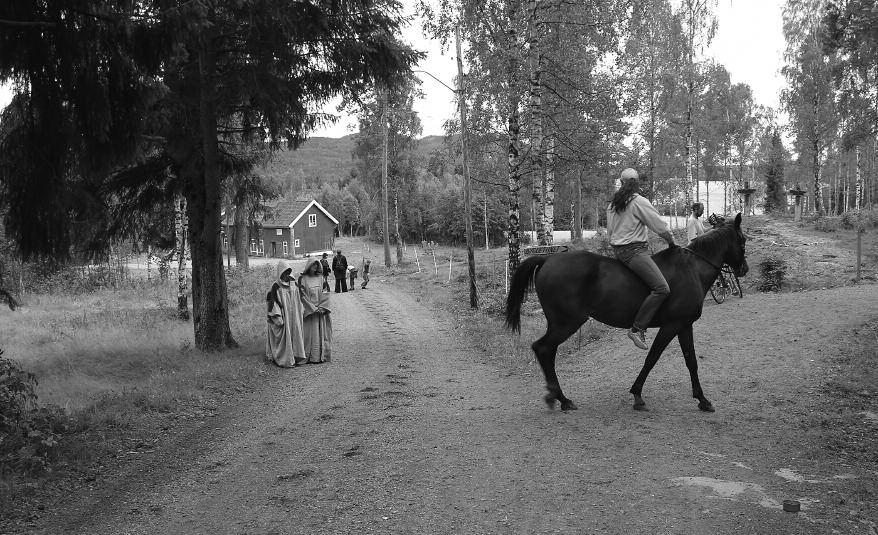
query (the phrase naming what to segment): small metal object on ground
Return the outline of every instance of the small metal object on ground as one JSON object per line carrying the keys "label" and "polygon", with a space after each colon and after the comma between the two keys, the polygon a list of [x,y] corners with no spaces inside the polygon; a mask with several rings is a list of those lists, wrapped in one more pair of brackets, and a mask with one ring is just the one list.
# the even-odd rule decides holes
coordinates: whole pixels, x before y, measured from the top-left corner
{"label": "small metal object on ground", "polygon": [[800,512],[800,502],[796,500],[783,500],[783,510],[787,512]]}

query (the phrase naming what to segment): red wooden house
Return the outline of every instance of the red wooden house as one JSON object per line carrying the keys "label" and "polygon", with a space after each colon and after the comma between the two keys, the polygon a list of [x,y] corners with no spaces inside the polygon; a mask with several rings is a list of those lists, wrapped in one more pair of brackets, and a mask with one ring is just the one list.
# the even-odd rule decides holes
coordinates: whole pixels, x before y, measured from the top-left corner
{"label": "red wooden house", "polygon": [[[249,229],[249,256],[262,257],[291,258],[312,252],[332,250],[338,222],[332,215],[315,200],[299,198],[294,201],[281,198],[270,205],[270,212],[262,220],[258,229]],[[223,241],[224,248],[228,247],[227,238],[234,230],[234,218],[229,216],[227,226],[224,212]]]}

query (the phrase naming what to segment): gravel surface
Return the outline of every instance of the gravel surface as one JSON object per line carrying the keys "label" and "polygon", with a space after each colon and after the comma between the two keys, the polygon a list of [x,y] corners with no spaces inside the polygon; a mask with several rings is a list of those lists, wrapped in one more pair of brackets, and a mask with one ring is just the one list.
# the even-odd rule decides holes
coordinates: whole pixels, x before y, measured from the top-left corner
{"label": "gravel surface", "polygon": [[[694,331],[703,389],[718,411],[712,415],[698,411],[678,345],[671,345],[646,382],[643,394],[651,411],[633,412],[628,390],[646,354],[632,347],[621,330],[574,351],[560,351],[558,367],[562,388],[580,409],[566,413],[548,410],[542,402],[544,380],[537,366],[504,367],[503,360],[477,349],[449,316],[429,309],[389,281],[373,280],[368,289],[333,296],[335,343],[332,363],[289,369],[270,368],[263,388],[164,439],[136,462],[48,508],[32,532],[50,534],[269,533],[304,534],[410,533],[414,534],[585,533],[704,534],[875,533],[876,465],[852,466],[814,443],[813,414],[832,402],[821,391],[838,348],[838,336],[878,315],[878,285],[786,294],[753,295],[706,307]],[[526,329],[519,343],[526,348],[542,317],[525,317]],[[786,498],[800,501],[802,512],[789,514],[780,508]]]}

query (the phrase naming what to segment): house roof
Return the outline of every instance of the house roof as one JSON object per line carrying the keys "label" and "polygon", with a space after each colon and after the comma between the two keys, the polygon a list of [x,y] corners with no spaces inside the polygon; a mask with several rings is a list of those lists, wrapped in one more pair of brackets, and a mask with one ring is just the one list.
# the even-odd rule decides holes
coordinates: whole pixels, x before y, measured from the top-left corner
{"label": "house roof", "polygon": [[[290,201],[285,198],[280,198],[268,204],[270,213],[261,220],[262,227],[285,228],[292,227],[300,219],[314,206],[324,213],[335,225],[339,224],[338,220],[316,201],[310,198],[300,198]],[[221,216],[225,221],[225,209]],[[230,213],[230,218],[234,213],[234,209]]]}
{"label": "house roof", "polygon": [[338,220],[335,218],[324,208],[315,200],[311,200],[299,213],[293,220],[290,224],[290,226],[295,225],[302,216],[309,211],[312,206],[316,207],[326,215],[331,221],[337,225],[339,224]]}
{"label": "house roof", "polygon": [[291,226],[291,222],[308,206],[311,200],[307,199],[298,198],[292,201],[285,198],[281,198],[269,204],[269,213],[263,219],[261,223],[263,227],[287,227]]}

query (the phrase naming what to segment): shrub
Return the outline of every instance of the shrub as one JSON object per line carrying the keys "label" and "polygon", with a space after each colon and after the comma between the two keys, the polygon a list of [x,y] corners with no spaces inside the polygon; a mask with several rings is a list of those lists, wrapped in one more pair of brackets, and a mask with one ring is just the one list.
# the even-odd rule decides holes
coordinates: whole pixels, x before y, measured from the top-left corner
{"label": "shrub", "polygon": [[814,221],[814,226],[816,230],[826,232],[834,232],[839,230],[842,226],[842,218],[835,216],[819,216]]}
{"label": "shrub", "polygon": [[3,357],[0,350],[0,472],[11,470],[30,473],[40,472],[48,469],[58,450],[60,435],[66,431],[66,419],[60,408],[54,407],[36,408],[36,392],[37,381],[34,375],[21,369],[16,363]]}
{"label": "shrub", "polygon": [[761,276],[761,281],[757,289],[762,292],[777,291],[781,291],[787,270],[787,263],[782,259],[773,257],[769,257],[761,261],[759,265]]}
{"label": "shrub", "polygon": [[850,210],[842,214],[841,219],[841,224],[845,229],[852,230],[864,230],[870,228],[875,228],[878,224],[878,215],[877,211],[861,209],[862,210]]}

